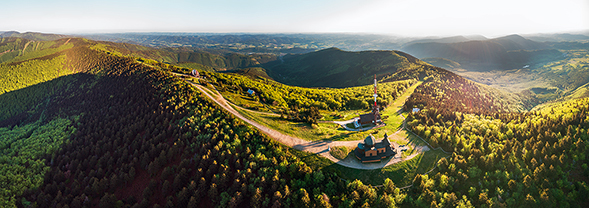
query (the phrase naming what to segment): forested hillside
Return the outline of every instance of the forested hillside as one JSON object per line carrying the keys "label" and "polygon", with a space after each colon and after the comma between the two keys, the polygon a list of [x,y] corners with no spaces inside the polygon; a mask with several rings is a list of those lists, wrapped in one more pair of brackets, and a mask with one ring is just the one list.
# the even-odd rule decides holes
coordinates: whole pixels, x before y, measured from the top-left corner
{"label": "forested hillside", "polygon": [[268,54],[249,54],[247,55],[220,50],[206,50],[195,48],[184,47],[168,48],[154,48],[148,47],[125,43],[101,42],[103,44],[107,45],[109,51],[115,51],[124,55],[145,58],[167,63],[181,66],[194,67],[198,69],[211,69],[217,71],[232,70],[256,66],[260,66],[260,65],[277,59],[276,55]]}
{"label": "forested hillside", "polygon": [[435,147],[441,147],[447,151],[452,151],[453,155],[449,159],[444,158],[438,162],[439,172],[434,175],[415,177],[413,193],[420,196],[416,204],[428,205],[453,206],[460,199],[476,206],[540,207],[587,207],[589,192],[589,169],[587,168],[588,158],[586,153],[589,148],[588,141],[589,122],[587,112],[589,112],[588,98],[558,103],[538,111],[526,113],[494,113],[483,115],[456,113],[448,114],[433,108],[410,114],[408,125],[410,129],[428,141]]}
{"label": "forested hillside", "polygon": [[413,69],[403,69],[389,76],[383,78],[383,82],[410,79],[415,79],[424,80],[423,84],[419,86],[405,103],[404,106],[405,111],[411,111],[412,108],[433,108],[441,111],[454,112],[466,112],[478,114],[488,112],[519,112],[531,109],[538,103],[533,95],[508,93],[483,85],[470,81],[447,70],[429,65],[422,65]]}
{"label": "forested hillside", "polygon": [[53,41],[34,41],[18,38],[1,38],[0,49],[8,51],[0,56],[0,60],[4,60],[0,65],[0,96],[0,102],[4,103],[0,111],[0,125],[9,121],[5,120],[16,115],[25,116],[23,112],[37,105],[48,96],[53,94],[59,88],[65,84],[70,78],[63,76],[75,73],[72,69],[67,67],[67,56],[62,51],[72,48],[77,40],[70,42],[70,39],[64,39]]}
{"label": "forested hillside", "polygon": [[351,52],[345,51],[335,48],[331,48],[305,54],[285,56],[282,59],[264,64],[264,67],[268,69],[271,75],[274,79],[286,84],[298,86],[311,87],[347,87],[371,84],[371,80],[375,74],[379,75],[379,79],[382,75],[393,73],[400,69],[412,68],[424,63],[418,59],[402,52],[398,51],[373,51]]}
{"label": "forested hillside", "polygon": [[9,62],[22,62],[29,59],[37,58],[49,55],[72,47],[74,45],[68,41],[69,39],[63,39],[51,41],[38,41],[27,39],[11,37],[6,38],[0,38],[0,63]]}
{"label": "forested hillside", "polygon": [[426,81],[417,88],[405,104],[405,109],[420,108],[418,112],[410,113],[407,119],[408,128],[427,141],[435,148],[440,147],[454,155],[438,162],[439,170],[431,174],[416,177],[410,195],[416,197],[415,206],[453,206],[463,203],[479,206],[496,206],[519,207],[541,206],[552,207],[582,207],[587,204],[589,194],[587,161],[586,156],[589,122],[587,113],[589,109],[589,99],[574,99],[550,104],[530,112],[516,112],[529,109],[539,103],[533,96],[524,94],[503,94],[491,88],[472,82],[445,70],[435,67],[426,68],[395,74],[390,79],[418,76]]}

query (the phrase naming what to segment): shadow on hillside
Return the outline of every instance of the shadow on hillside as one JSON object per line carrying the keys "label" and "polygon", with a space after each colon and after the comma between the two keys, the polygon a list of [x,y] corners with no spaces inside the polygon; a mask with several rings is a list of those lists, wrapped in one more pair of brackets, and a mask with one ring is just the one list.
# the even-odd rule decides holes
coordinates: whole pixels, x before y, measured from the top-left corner
{"label": "shadow on hillside", "polygon": [[402,130],[406,133],[407,137],[406,138],[409,142],[406,144],[414,144],[416,146],[426,146],[427,144],[421,139],[417,136],[411,132],[407,130]]}
{"label": "shadow on hillside", "polygon": [[16,125],[20,125],[36,121],[44,116],[48,116],[46,112],[48,106],[52,101],[52,97],[64,95],[58,95],[67,90],[78,90],[74,88],[82,90],[84,86],[89,86],[92,80],[96,80],[98,76],[96,75],[84,73],[78,73],[60,77],[44,82],[36,84],[23,88],[5,93],[0,95],[0,121],[0,127],[8,127]]}
{"label": "shadow on hillside", "polygon": [[[346,133],[342,133],[338,135],[334,136],[330,138],[328,138],[328,140],[337,141],[347,141],[348,138],[353,134],[357,133],[358,132],[350,131]],[[341,129],[337,129],[340,130],[346,130],[342,128],[339,128]]]}
{"label": "shadow on hillside", "polygon": [[416,174],[425,174],[436,166],[437,161],[443,157],[447,157],[448,155],[439,150],[434,151],[427,151],[409,160],[387,166],[381,169],[365,170],[350,168],[339,165],[335,163],[332,163],[322,168],[326,171],[332,171],[336,173],[339,178],[348,181],[352,181],[356,179],[360,180],[365,184],[369,184],[374,186],[383,185],[385,178],[390,178],[398,188],[408,185],[410,185]]}

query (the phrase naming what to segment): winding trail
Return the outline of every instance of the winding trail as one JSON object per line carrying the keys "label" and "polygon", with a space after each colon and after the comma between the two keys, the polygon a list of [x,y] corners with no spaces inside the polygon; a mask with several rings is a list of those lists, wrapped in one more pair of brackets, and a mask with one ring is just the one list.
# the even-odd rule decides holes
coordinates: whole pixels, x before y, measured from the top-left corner
{"label": "winding trail", "polygon": [[263,114],[267,115],[272,116],[280,117],[280,115],[275,113],[265,112],[252,110],[241,107],[235,104],[228,101],[226,102],[232,106],[232,107],[237,108],[241,110],[250,112],[254,113]]}
{"label": "winding trail", "polygon": [[24,54],[27,47],[31,42],[35,42],[34,41],[31,41],[27,42],[22,50],[22,52],[20,53]]}
{"label": "winding trail", "polygon": [[[307,141],[303,139],[284,134],[260,124],[247,118],[235,110],[233,106],[241,110],[245,110],[257,113],[276,115],[271,113],[260,112],[242,108],[229,102],[218,92],[213,92],[198,84],[185,80],[197,88],[205,95],[229,112],[240,119],[255,127],[259,130],[283,144],[294,148],[295,149],[317,154],[329,159],[335,163],[346,167],[358,169],[379,169],[395,163],[411,159],[423,152],[429,150],[430,148],[426,146],[414,146],[414,147],[410,155],[404,158],[403,157],[396,143],[393,144],[397,153],[394,157],[390,157],[378,163],[362,163],[355,158],[351,157],[341,160],[334,157],[329,153],[328,148],[330,147],[337,146],[356,147],[359,142],[364,140],[348,141],[332,141],[328,140],[318,141]],[[399,131],[405,127],[405,120],[402,128],[390,136],[396,136]],[[403,118],[399,111],[398,114]],[[181,74],[173,73],[177,75],[183,75]],[[333,122],[339,124],[340,122]]]}

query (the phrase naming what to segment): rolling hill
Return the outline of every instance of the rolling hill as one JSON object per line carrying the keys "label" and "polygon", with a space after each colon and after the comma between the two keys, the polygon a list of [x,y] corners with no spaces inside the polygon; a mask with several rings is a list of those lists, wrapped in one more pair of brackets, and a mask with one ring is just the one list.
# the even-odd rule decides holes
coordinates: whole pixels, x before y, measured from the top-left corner
{"label": "rolling hill", "polygon": [[452,37],[436,38],[427,38],[410,41],[404,44],[405,45],[409,45],[417,43],[451,43],[464,42],[468,41],[473,40],[464,36],[450,36]]}
{"label": "rolling hill", "polygon": [[328,48],[333,47],[337,47],[346,50],[354,51],[369,50],[388,50],[398,48],[400,44],[399,39],[404,43],[405,38],[396,37],[387,35],[361,34],[334,34],[330,33],[322,34],[270,34],[226,33],[118,33],[116,34],[85,34],[82,36],[95,40],[103,41],[122,42],[162,48],[165,47],[186,47],[202,49],[209,49],[229,51],[239,53],[270,53],[274,54],[289,53],[306,53]]}
{"label": "rolling hill", "polygon": [[539,34],[527,35],[525,36],[526,38],[534,41],[543,42],[567,42],[576,41],[589,40],[589,36],[586,34],[577,34],[565,33],[562,33],[558,34]]}
{"label": "rolling hill", "polygon": [[466,79],[454,73],[438,67],[425,64],[415,68],[403,69],[389,76],[385,76],[382,80],[383,82],[412,79],[424,80],[423,84],[419,86],[411,96],[405,103],[404,108],[407,111],[414,108],[424,109],[425,108],[432,108],[442,112],[458,112],[480,114],[485,114],[503,112],[525,112],[539,103],[533,94],[509,93],[481,84]]}
{"label": "rolling hill", "polygon": [[3,38],[9,37],[22,38],[30,40],[39,41],[57,40],[60,39],[70,37],[72,36],[57,34],[50,34],[46,33],[28,32],[22,33],[15,31],[3,31],[5,32],[0,31],[0,37],[5,37]]}
{"label": "rolling hill", "polygon": [[182,66],[189,66],[196,67],[199,69],[221,71],[260,66],[261,64],[276,60],[277,56],[270,54],[260,54],[256,53],[250,54],[243,54],[220,50],[206,50],[195,48],[182,47],[168,48],[155,48],[149,47],[126,43],[102,42],[101,43],[107,46],[104,49],[127,56],[139,57],[156,60],[160,62]]}
{"label": "rolling hill", "polygon": [[442,58],[423,58],[421,60],[430,64],[438,67],[452,70],[453,69],[457,69],[461,68],[461,65],[457,62],[450,60]]}
{"label": "rolling hill", "polygon": [[557,50],[553,49],[547,44],[526,39],[518,35],[512,35],[508,36],[486,40],[471,41],[452,43],[438,43],[434,42],[424,43],[417,43],[404,46],[402,50],[419,58],[445,58],[460,63],[464,69],[471,70],[482,70],[497,69],[501,70],[519,68],[525,65],[532,65],[562,59],[562,54]]}
{"label": "rolling hill", "polygon": [[521,50],[535,50],[548,49],[550,48],[547,44],[530,40],[523,37],[519,35],[508,35],[510,36],[498,37],[500,38],[491,39],[490,41],[497,43],[504,47],[506,51]]}
{"label": "rolling hill", "polygon": [[335,48],[331,48],[305,54],[287,55],[278,60],[264,64],[263,67],[269,70],[269,75],[278,81],[291,85],[310,87],[346,87],[364,85],[370,84],[374,74],[381,75],[395,73],[398,69],[413,67],[423,63],[418,59],[399,51],[373,51],[351,52],[345,51]]}

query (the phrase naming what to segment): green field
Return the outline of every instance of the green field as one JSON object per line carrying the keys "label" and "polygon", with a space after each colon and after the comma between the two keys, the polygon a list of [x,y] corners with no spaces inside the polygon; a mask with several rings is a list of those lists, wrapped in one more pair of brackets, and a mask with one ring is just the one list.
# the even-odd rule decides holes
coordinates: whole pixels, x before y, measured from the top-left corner
{"label": "green field", "polygon": [[319,120],[322,121],[343,121],[352,119],[359,116],[360,114],[364,114],[368,112],[368,110],[344,110],[335,112],[327,110],[320,110],[320,113],[324,116]]}
{"label": "green field", "polygon": [[251,96],[243,95],[230,92],[226,91],[222,92],[221,91],[222,96],[227,100],[236,105],[247,109],[259,111],[264,112],[272,112],[272,110],[277,110],[275,109],[271,109],[271,107],[267,105],[265,105],[255,100],[255,98]]}
{"label": "green field", "polygon": [[[386,124],[386,126],[371,130],[356,132],[346,130],[337,124],[331,123],[319,123],[316,125],[312,125],[305,123],[288,121],[276,116],[237,109],[236,110],[249,119],[276,130],[282,133],[286,134],[310,141],[325,140],[341,141],[360,140],[371,134],[377,138],[383,138],[385,133],[390,136],[392,141],[402,144],[406,143],[407,134],[402,130],[398,135],[392,136],[398,129],[402,127],[403,119],[396,113],[402,108],[405,98],[409,96],[421,82],[419,82],[409,88],[396,100],[381,112],[383,120]],[[355,117],[352,111],[337,111],[331,114],[337,114],[345,116],[343,120]],[[420,142],[420,139],[413,139],[412,142]],[[417,144],[423,145],[421,142]]]}
{"label": "green field", "polygon": [[423,174],[435,167],[438,160],[449,155],[440,150],[433,150],[427,151],[409,160],[388,166],[381,169],[369,170],[363,170],[345,167],[334,163],[328,159],[311,153],[291,149],[290,151],[293,153],[309,166],[316,170],[332,171],[336,172],[338,176],[346,180],[360,179],[365,184],[369,184],[374,186],[383,184],[385,179],[390,178],[398,188],[403,186],[410,185],[416,174]]}
{"label": "green field", "polygon": [[436,162],[443,157],[450,156],[439,150],[429,150],[409,160],[388,166],[381,169],[369,170],[362,170],[350,168],[338,165],[334,165],[333,168],[340,172],[340,175],[350,180],[357,179],[361,180],[364,184],[379,185],[383,184],[385,179],[389,178],[399,187],[410,185],[416,174],[423,174],[435,167]]}
{"label": "green field", "polygon": [[343,160],[347,158],[350,154],[353,149],[343,146],[335,146],[330,148],[330,154],[334,157],[338,159]]}

